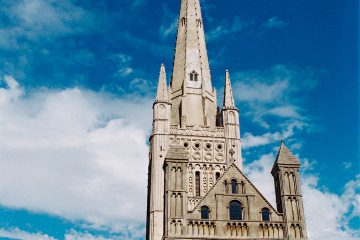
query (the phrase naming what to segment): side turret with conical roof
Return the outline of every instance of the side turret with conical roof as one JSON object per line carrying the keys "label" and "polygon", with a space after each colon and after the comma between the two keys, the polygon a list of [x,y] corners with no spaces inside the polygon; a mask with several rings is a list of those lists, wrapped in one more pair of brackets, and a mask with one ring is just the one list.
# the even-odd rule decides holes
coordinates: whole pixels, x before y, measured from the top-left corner
{"label": "side turret with conical roof", "polygon": [[277,207],[277,211],[284,214],[285,228],[285,235],[290,239],[307,239],[306,229],[302,195],[300,183],[300,173],[299,175],[300,162],[285,145],[284,141],[281,141],[281,145],[271,172],[274,178],[275,190]]}

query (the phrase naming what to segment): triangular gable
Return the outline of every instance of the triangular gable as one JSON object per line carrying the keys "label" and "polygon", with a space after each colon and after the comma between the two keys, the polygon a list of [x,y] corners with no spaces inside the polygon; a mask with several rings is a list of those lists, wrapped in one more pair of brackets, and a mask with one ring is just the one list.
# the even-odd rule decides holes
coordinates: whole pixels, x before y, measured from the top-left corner
{"label": "triangular gable", "polygon": [[237,179],[238,182],[243,181],[246,185],[246,194],[250,194],[255,195],[255,198],[260,198],[264,203],[264,207],[268,207],[270,210],[278,215],[280,215],[277,211],[269,202],[242,172],[235,164],[232,164],[224,173],[218,180],[214,185],[197,205],[192,212],[195,213],[193,212],[199,211],[201,206],[207,205],[212,202],[214,202],[215,195],[218,194],[224,194],[224,186],[223,184],[225,180],[228,180],[229,182],[233,179]]}

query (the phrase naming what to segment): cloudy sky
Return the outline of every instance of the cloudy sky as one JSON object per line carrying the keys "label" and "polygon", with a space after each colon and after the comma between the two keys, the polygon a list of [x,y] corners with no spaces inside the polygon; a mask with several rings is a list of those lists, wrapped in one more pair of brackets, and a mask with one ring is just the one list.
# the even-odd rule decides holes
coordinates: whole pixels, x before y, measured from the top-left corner
{"label": "cloudy sky", "polygon": [[[148,152],[148,139],[151,128],[151,108],[156,88],[160,64],[164,62],[170,74],[171,70],[180,0],[61,0],[0,0],[0,239],[144,239]],[[309,240],[354,240],[360,238],[359,108],[358,7],[354,1],[322,0],[291,1],[287,0],[202,0],[204,20],[213,80],[221,101],[224,71],[227,67],[230,71],[237,105],[240,110],[245,172],[270,201],[274,202],[273,186],[270,170],[282,138],[302,162],[302,184]]]}

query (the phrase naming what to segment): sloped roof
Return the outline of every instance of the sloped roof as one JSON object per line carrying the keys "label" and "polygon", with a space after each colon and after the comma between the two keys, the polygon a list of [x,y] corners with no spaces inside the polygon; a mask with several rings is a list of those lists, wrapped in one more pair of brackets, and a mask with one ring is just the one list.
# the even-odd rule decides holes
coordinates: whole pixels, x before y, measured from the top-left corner
{"label": "sloped roof", "polygon": [[299,161],[291,152],[286,146],[284,142],[282,141],[281,145],[276,158],[274,165],[283,165],[281,164],[288,165],[300,165],[300,163]]}
{"label": "sloped roof", "polygon": [[258,194],[268,205],[271,209],[279,215],[281,215],[261,193],[252,183],[242,172],[234,163],[230,165],[224,173],[213,186],[201,200],[195,207],[193,211],[191,212],[194,212],[197,208],[203,204],[203,203],[214,190],[216,186],[222,182],[221,180],[225,178],[229,178],[234,177],[236,176],[227,176],[230,169],[235,168],[241,177],[243,177]]}

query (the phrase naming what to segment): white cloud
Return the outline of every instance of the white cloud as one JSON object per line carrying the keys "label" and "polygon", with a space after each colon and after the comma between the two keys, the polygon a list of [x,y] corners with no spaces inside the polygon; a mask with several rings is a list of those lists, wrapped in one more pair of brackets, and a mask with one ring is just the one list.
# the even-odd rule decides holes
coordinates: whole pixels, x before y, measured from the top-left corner
{"label": "white cloud", "polygon": [[281,117],[286,118],[293,118],[297,119],[301,118],[298,107],[290,105],[285,105],[281,106],[275,107],[268,112],[270,114]]}
{"label": "white cloud", "polygon": [[246,27],[251,24],[250,22],[246,22],[242,21],[238,18],[234,18],[233,22],[231,23],[227,22],[229,21],[224,21],[220,23],[219,24],[217,27],[211,30],[207,33],[206,34],[206,38],[208,41],[212,41],[224,36],[235,33],[241,31]]}
{"label": "white cloud", "polygon": [[39,233],[32,233],[20,230],[19,228],[14,228],[8,229],[0,228],[0,237],[4,237],[8,238],[26,240],[55,240],[55,239],[45,234]]}
{"label": "white cloud", "polygon": [[360,238],[360,231],[349,228],[348,222],[351,218],[358,217],[359,215],[360,184],[360,176],[358,176],[356,180],[350,181],[345,187],[345,189],[342,195],[337,195],[326,190],[322,190],[318,183],[317,177],[309,175],[305,175],[303,179],[303,183],[302,185],[304,196],[305,213],[307,221],[307,226],[309,233],[309,239],[317,239],[336,240],[340,239],[345,240],[354,240]]}
{"label": "white cloud", "polygon": [[287,122],[281,126],[282,130],[280,133],[279,131],[272,133],[268,132],[261,135],[253,135],[252,133],[246,132],[242,137],[242,146],[244,149],[248,149],[253,147],[257,147],[271,144],[275,142],[279,142],[281,140],[286,140],[294,136],[297,131],[301,131],[307,125],[300,121],[292,120],[288,122]]}
{"label": "white cloud", "polygon": [[260,191],[272,205],[276,208],[275,202],[275,198],[274,187],[273,179],[270,173],[275,159],[276,155],[272,153],[266,154],[260,157],[259,160],[254,161],[244,166],[245,172],[247,176],[252,182]]}
{"label": "white cloud", "polygon": [[0,13],[2,13],[10,20],[7,27],[0,30],[0,48],[18,48],[25,44],[24,39],[31,41],[36,41],[40,39],[57,37],[69,34],[80,33],[88,30],[94,27],[92,14],[75,5],[69,0],[64,0],[59,5],[57,0],[26,0],[14,1],[6,0],[0,7]]}
{"label": "white cloud", "polygon": [[0,204],[15,208],[21,208],[58,215],[71,220],[84,220],[96,227],[109,227],[116,230],[122,230],[124,222],[131,223],[144,223],[146,207],[146,179],[148,156],[147,136],[150,130],[151,104],[152,100],[146,97],[137,101],[135,97],[121,99],[107,94],[78,89],[53,90],[40,89],[25,93],[13,78],[7,76],[5,80],[9,87],[0,89],[0,162],[1,173],[0,178]]}
{"label": "white cloud", "polygon": [[233,73],[233,91],[235,99],[241,104],[240,109],[245,116],[251,117],[254,122],[265,128],[270,128],[270,121],[273,125],[279,121],[273,121],[281,119],[280,123],[286,120],[292,120],[301,121],[304,123],[308,122],[309,116],[305,114],[305,110],[303,106],[306,93],[316,86],[318,76],[314,70],[306,68],[302,69],[297,67],[284,65],[275,65],[269,69],[261,71],[256,70]]}
{"label": "white cloud", "polygon": [[246,149],[253,147],[256,147],[270,144],[276,141],[280,141],[282,139],[282,135],[278,132],[272,133],[266,133],[262,135],[258,136],[256,136],[251,133],[248,133],[248,132],[244,134],[242,138],[242,147]]}
{"label": "white cloud", "polygon": [[284,21],[280,19],[276,16],[275,16],[271,18],[266,21],[263,25],[264,27],[269,28],[283,28],[289,26],[287,25],[289,24]]}
{"label": "white cloud", "polygon": [[133,68],[129,67],[123,67],[125,68],[121,68],[119,71],[119,73],[122,77],[130,75],[132,72],[133,74]]}
{"label": "white cloud", "polygon": [[69,233],[65,234],[65,240],[79,240],[77,239],[86,240],[114,240],[114,238],[106,238],[102,236],[95,236],[89,233],[81,233],[77,232],[74,230],[73,230]]}
{"label": "white cloud", "polygon": [[268,102],[275,101],[280,98],[282,98],[288,88],[289,82],[285,79],[279,80],[275,82],[268,83],[261,81],[261,79],[254,78],[253,81],[245,81],[241,80],[234,82],[234,87],[237,91],[234,94],[237,100],[241,101],[258,102]]}
{"label": "white cloud", "polygon": [[117,67],[118,69],[115,75],[117,77],[126,77],[130,75],[134,72],[134,68],[132,66],[133,57],[130,55],[122,53],[116,53],[118,54],[113,54],[109,56],[109,59],[117,64]]}
{"label": "white cloud", "polygon": [[159,30],[161,39],[164,39],[171,35],[175,34],[177,29],[178,24],[178,20],[175,18],[173,19],[176,19],[170,22],[171,23],[166,22],[162,25],[161,26]]}
{"label": "white cloud", "polygon": [[[360,230],[352,229],[349,225],[349,220],[357,218],[360,214],[360,176],[346,184],[342,194],[340,195],[325,190],[318,182],[318,177],[308,173],[302,175],[302,188],[306,221],[309,240],[354,240],[360,238]],[[273,179],[270,173],[275,159],[276,154],[272,153],[261,156],[258,160],[244,166],[247,175],[264,196],[275,206],[275,197]]]}

